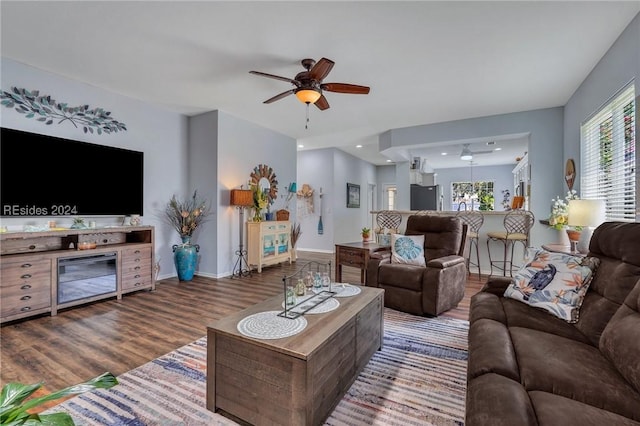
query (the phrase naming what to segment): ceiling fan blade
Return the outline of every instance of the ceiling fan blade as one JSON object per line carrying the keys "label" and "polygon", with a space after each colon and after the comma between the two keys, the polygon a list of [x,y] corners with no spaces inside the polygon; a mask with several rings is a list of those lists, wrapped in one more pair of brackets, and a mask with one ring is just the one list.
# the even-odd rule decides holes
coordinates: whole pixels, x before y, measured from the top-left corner
{"label": "ceiling fan blade", "polygon": [[471,153],[475,155],[476,154],[487,154],[495,152],[492,150],[486,150],[484,151],[471,151]]}
{"label": "ceiling fan blade", "polygon": [[291,90],[286,91],[279,94],[271,98],[270,98],[263,102],[263,103],[268,104],[274,102],[283,98],[294,93],[295,91],[295,89],[291,89]]}
{"label": "ceiling fan blade", "polygon": [[297,86],[301,85],[297,81],[290,79],[292,78],[283,77],[271,74],[261,72],[257,71],[249,71],[249,73],[265,77],[279,80],[283,81],[288,82],[296,86]]}
{"label": "ceiling fan blade", "polygon": [[321,82],[329,73],[335,64],[334,62],[326,58],[322,58],[309,70],[309,77],[319,82]]}
{"label": "ceiling fan blade", "polygon": [[321,110],[325,110],[329,108],[330,107],[328,102],[324,95],[321,95],[319,99],[315,102],[315,105]]}
{"label": "ceiling fan blade", "polygon": [[343,93],[352,94],[367,94],[370,92],[370,88],[366,86],[355,85],[351,84],[341,83],[326,83],[321,85],[321,89],[331,92]]}

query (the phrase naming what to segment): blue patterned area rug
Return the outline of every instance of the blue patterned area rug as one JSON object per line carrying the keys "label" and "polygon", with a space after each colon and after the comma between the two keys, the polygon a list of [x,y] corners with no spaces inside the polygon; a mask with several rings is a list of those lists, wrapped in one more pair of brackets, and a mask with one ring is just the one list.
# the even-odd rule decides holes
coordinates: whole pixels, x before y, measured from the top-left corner
{"label": "blue patterned area rug", "polygon": [[[449,318],[426,318],[411,315],[385,308],[384,321],[384,348],[375,354],[344,397],[326,421],[325,425],[463,425],[465,409],[468,322]],[[48,412],[67,411],[78,425],[237,425],[233,421],[205,409],[206,385],[206,336],[193,342],[118,377],[120,384],[108,390],[98,390],[74,397],[46,411]]]}

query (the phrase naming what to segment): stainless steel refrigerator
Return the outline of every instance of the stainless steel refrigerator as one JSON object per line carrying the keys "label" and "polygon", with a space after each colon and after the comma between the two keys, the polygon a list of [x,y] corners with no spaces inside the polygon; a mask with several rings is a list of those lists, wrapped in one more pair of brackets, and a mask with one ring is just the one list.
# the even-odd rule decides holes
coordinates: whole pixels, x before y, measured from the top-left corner
{"label": "stainless steel refrigerator", "polygon": [[441,193],[441,189],[440,185],[424,186],[413,184],[411,184],[410,191],[410,210],[441,210],[442,206],[440,205]]}

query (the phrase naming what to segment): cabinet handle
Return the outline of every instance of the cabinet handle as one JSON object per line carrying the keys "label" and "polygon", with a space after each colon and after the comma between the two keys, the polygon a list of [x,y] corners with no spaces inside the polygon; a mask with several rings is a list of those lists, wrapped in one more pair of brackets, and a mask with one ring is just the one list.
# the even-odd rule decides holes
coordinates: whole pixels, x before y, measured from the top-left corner
{"label": "cabinet handle", "polygon": [[137,266],[133,269],[135,270],[139,270],[142,268],[139,266]]}
{"label": "cabinet handle", "polygon": [[28,279],[32,277],[32,275],[30,274],[25,274],[21,276],[21,279]]}
{"label": "cabinet handle", "polygon": [[29,248],[29,250],[33,250],[36,249],[37,246],[35,245],[31,245],[27,248]]}
{"label": "cabinet handle", "polygon": [[26,263],[24,264],[22,264],[21,267],[24,268],[28,268],[32,266],[32,264]]}
{"label": "cabinet handle", "polygon": [[26,295],[22,297],[21,296],[20,300],[30,300],[31,298],[31,296]]}
{"label": "cabinet handle", "polygon": [[26,290],[31,288],[31,285],[27,284],[26,284],[22,286],[21,285],[21,289]]}
{"label": "cabinet handle", "polygon": [[30,309],[32,308],[28,306],[26,307],[21,308],[21,311],[24,312],[32,310]]}
{"label": "cabinet handle", "polygon": [[104,239],[102,240],[103,244],[104,244],[108,243],[108,239]]}
{"label": "cabinet handle", "polygon": [[137,279],[138,278],[140,278],[140,276],[141,275],[137,274],[133,277]]}
{"label": "cabinet handle", "polygon": [[135,250],[134,252],[135,254],[139,254],[140,252],[140,250]]}

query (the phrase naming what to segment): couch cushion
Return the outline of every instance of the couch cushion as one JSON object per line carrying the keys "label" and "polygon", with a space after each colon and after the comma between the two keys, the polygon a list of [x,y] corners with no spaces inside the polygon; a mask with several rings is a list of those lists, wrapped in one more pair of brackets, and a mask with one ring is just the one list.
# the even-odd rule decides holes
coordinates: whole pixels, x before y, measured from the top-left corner
{"label": "couch cushion", "polygon": [[485,318],[494,320],[506,325],[507,323],[506,315],[502,306],[502,298],[494,294],[483,292],[479,292],[471,297],[469,320],[471,324],[476,321]]}
{"label": "couch cushion", "polygon": [[425,235],[425,240],[424,244],[425,252],[425,258],[427,262],[433,259],[456,254],[462,255],[465,246],[462,242],[465,235],[465,229],[460,218],[449,216],[427,215],[410,215],[407,220],[405,235]]}
{"label": "couch cushion", "polygon": [[412,265],[399,264],[395,264],[383,264],[379,266],[378,273],[378,285],[382,287],[386,284],[388,284],[394,287],[402,288],[417,292],[422,292],[423,275],[426,268]]}
{"label": "couch cushion", "polygon": [[596,347],[540,331],[511,326],[510,331],[520,370],[521,382],[527,391],[544,391],[575,400],[640,421],[640,396]]}
{"label": "couch cushion", "polygon": [[597,346],[601,335],[608,322],[640,279],[640,250],[631,248],[637,248],[640,240],[640,223],[606,222],[595,229],[590,244],[589,256],[597,256],[601,261],[597,272],[594,276],[580,310],[580,320],[574,325]]}
{"label": "couch cushion", "polygon": [[391,263],[406,264],[418,266],[425,266],[426,264],[424,256],[424,235],[407,236],[399,234],[393,234],[391,240],[391,248],[392,250]]}
{"label": "couch cushion", "polygon": [[578,321],[579,310],[593,273],[599,263],[599,259],[594,257],[587,258],[560,253],[555,253],[544,250],[537,250],[530,261],[515,274],[510,285],[505,291],[504,296],[543,309],[567,322],[574,323]]}
{"label": "couch cushion", "polygon": [[611,412],[564,397],[545,392],[538,391],[528,392],[537,417],[539,425],[543,426],[548,425],[565,425],[598,426],[610,425],[621,426],[640,426],[640,423]]}
{"label": "couch cushion", "polygon": [[630,382],[637,392],[640,392],[640,279],[634,289],[627,297],[624,303],[619,309],[608,324],[604,331],[600,340],[600,349],[605,356],[610,360],[623,377]]}
{"label": "couch cushion", "polygon": [[469,378],[473,378],[488,373],[495,373],[519,382],[520,378],[514,350],[508,328],[502,323],[489,319],[480,319],[470,324],[468,346],[469,344],[469,357],[467,373]]}
{"label": "couch cushion", "polygon": [[527,393],[519,383],[500,375],[489,373],[473,379],[468,382],[466,398],[466,412],[465,425],[518,426],[531,426],[538,425],[535,413]]}

